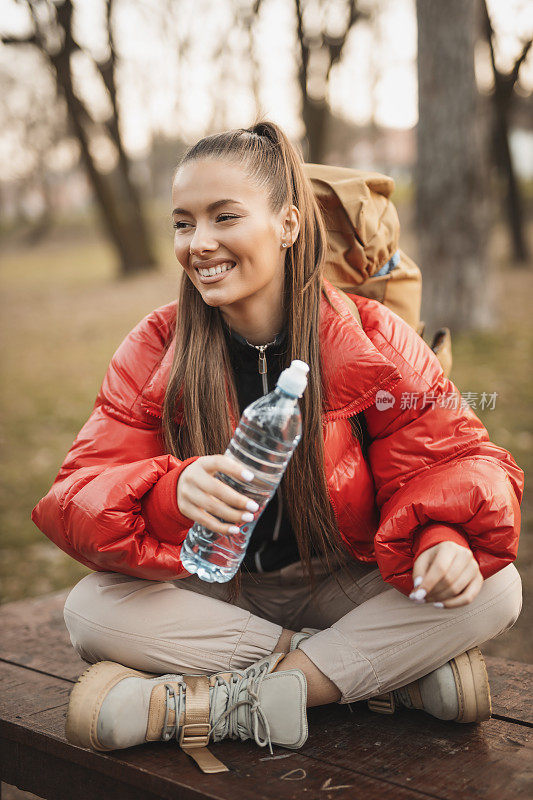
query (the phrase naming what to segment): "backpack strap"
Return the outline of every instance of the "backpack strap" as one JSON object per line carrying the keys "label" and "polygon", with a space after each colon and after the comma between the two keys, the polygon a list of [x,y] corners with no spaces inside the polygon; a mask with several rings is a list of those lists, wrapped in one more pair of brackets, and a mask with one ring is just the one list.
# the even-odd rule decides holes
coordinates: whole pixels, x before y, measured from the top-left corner
{"label": "backpack strap", "polygon": [[[364,457],[367,458],[368,446],[371,440],[363,411],[352,417],[348,418],[354,437],[359,440]],[[329,284],[326,286],[328,297],[331,303],[337,296],[346,307],[346,311],[350,312],[359,326],[363,327],[359,311],[354,301],[342,290],[335,286]],[[348,316],[345,312],[344,316]]]}
{"label": "backpack strap", "polygon": [[[353,316],[358,324],[362,327],[362,321],[356,304],[343,290],[327,282],[328,285],[325,286],[330,303],[332,303],[334,297],[338,296]],[[339,311],[338,307],[336,310]]]}
{"label": "backpack strap", "polygon": [[362,327],[362,323],[359,311],[354,301],[345,293],[340,290],[336,290],[341,292],[342,298],[348,307],[358,324]]}

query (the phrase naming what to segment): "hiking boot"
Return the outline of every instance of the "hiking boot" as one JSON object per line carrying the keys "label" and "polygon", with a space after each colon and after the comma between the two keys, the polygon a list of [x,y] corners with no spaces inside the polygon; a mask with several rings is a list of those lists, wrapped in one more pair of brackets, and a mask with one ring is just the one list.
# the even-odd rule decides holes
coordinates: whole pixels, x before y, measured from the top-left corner
{"label": "hiking boot", "polygon": [[[484,658],[479,648],[475,647],[452,659],[437,669],[401,688],[374,697],[366,701],[369,709],[378,713],[393,714],[399,706],[422,710],[439,719],[465,723],[488,720],[492,713],[490,688]],[[311,628],[303,628],[301,632],[295,633],[291,639],[290,650],[296,649],[299,643],[319,631]]]}
{"label": "hiking boot", "polygon": [[464,723],[484,721],[490,719],[492,710],[490,688],[484,658],[479,648],[475,647],[452,659],[434,671],[403,687],[369,699],[367,704],[371,710],[380,713],[392,714],[398,706],[422,710],[439,719]]}
{"label": "hiking boot", "polygon": [[227,738],[246,740],[252,737],[260,747],[268,746],[272,754],[272,743],[293,749],[302,747],[308,736],[306,710],[307,686],[304,674],[298,669],[272,672],[284,657],[284,653],[276,653],[263,658],[246,669],[209,675],[201,674],[177,674],[155,675],[134,670],[114,662],[104,661],[94,664],[83,673],[71,692],[66,723],[66,737],[73,744],[102,751],[126,748],[144,743],[175,738],[181,748],[190,755],[204,772],[219,772],[228,770],[207,748],[210,738],[214,742]]}
{"label": "hiking boot", "polygon": [[300,642],[308,638],[312,635],[321,631],[319,629],[304,627],[300,632],[294,633],[292,637],[290,643],[290,651],[296,650]]}

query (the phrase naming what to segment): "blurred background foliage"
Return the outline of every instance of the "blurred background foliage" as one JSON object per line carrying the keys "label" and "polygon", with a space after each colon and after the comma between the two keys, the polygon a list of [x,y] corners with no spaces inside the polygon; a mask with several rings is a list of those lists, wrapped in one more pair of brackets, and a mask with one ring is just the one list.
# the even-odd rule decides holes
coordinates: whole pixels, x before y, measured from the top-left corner
{"label": "blurred background foliage", "polygon": [[0,200],[2,378],[0,395],[2,452],[0,501],[1,601],[15,600],[70,586],[87,571],[48,541],[30,521],[30,510],[49,488],[75,436],[87,418],[113,351],[141,317],[177,295],[179,268],[173,256],[169,201],[173,169],[186,146],[209,132],[248,125],[259,111],[283,126],[308,161],[381,171],[396,178],[395,200],[402,224],[401,247],[420,264],[424,279],[423,317],[430,330],[443,324],[451,328],[454,354],[451,378],[463,393],[498,393],[494,410],[474,407],[495,442],[509,450],[526,473],[522,536],[517,565],[524,581],[524,612],[512,630],[486,645],[486,652],[527,660],[531,659],[532,515],[532,341],[533,83],[531,6],[517,0],[284,0],[103,0],[1,1],[0,90]]}

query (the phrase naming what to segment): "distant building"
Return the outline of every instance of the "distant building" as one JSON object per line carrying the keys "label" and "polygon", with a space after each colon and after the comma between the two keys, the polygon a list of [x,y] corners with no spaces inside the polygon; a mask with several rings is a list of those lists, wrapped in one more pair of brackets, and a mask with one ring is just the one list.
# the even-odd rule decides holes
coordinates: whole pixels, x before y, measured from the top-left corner
{"label": "distant building", "polygon": [[387,128],[371,124],[361,126],[340,118],[331,116],[327,128],[325,161],[329,164],[359,169],[367,169],[385,173],[396,179],[410,180],[416,157],[416,129]]}

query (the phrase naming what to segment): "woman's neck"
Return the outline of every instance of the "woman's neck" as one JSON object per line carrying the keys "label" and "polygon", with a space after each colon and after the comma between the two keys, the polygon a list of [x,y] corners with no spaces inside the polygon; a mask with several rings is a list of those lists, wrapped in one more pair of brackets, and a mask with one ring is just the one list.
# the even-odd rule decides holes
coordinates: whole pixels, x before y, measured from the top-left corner
{"label": "woman's neck", "polygon": [[230,330],[236,332],[248,342],[253,345],[264,345],[274,341],[281,332],[284,326],[283,314],[271,315],[262,314],[261,317],[250,315],[244,317],[231,314],[226,311],[221,312],[223,321]]}

